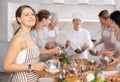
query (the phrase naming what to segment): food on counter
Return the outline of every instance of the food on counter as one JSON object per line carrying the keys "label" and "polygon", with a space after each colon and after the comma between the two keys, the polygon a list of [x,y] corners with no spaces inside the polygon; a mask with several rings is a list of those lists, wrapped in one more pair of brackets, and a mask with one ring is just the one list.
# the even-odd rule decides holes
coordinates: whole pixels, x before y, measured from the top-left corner
{"label": "food on counter", "polygon": [[102,75],[102,70],[100,69],[95,69],[94,72],[94,79],[91,81],[89,82],[107,82],[102,79],[103,76]]}
{"label": "food on counter", "polygon": [[66,78],[67,82],[82,82],[79,80],[81,79],[77,77],[73,77],[71,78]]}
{"label": "food on counter", "polygon": [[105,81],[104,81],[99,78],[95,78],[90,82],[107,82]]}
{"label": "food on counter", "polygon": [[107,82],[112,82],[110,81],[115,82],[120,82],[120,73],[115,73],[117,74],[107,75],[105,78]]}
{"label": "food on counter", "polygon": [[72,57],[72,56],[65,55],[64,54],[62,58],[59,58],[60,62],[67,63],[67,64],[71,62],[70,61]]}

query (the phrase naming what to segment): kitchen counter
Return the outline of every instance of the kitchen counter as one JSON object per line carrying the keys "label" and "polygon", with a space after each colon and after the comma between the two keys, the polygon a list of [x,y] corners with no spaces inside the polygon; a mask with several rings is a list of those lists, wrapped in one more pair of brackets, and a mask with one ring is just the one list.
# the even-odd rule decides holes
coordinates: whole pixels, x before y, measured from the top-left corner
{"label": "kitchen counter", "polygon": [[[39,78],[43,78],[44,77],[45,78],[45,77],[49,77],[54,79],[54,82],[60,82],[58,81],[57,76],[59,73],[61,73],[61,72],[55,73],[56,74],[48,73],[49,72],[43,71],[38,73],[38,76]],[[84,72],[86,72],[86,74],[88,73],[92,73],[93,70],[96,68],[97,65],[94,65],[94,64],[89,66],[93,68],[90,68]],[[116,71],[115,67],[111,66],[110,65],[106,66],[106,68],[103,71]],[[88,65],[88,61],[87,60],[83,60],[86,65]],[[75,77],[75,75],[71,76],[73,79],[78,79]],[[69,67],[69,64],[66,66],[67,69],[70,69],[71,67]],[[80,61],[77,60],[77,63],[80,63]],[[78,82],[83,82],[79,80]],[[70,75],[67,75],[66,77]],[[107,76],[107,79],[108,79],[108,76]],[[87,80],[85,82],[87,82]],[[77,82],[76,80],[75,82]],[[77,77],[80,78],[80,77]],[[69,74],[69,73],[68,73]],[[86,75],[87,76],[87,75]],[[67,78],[68,79],[68,78]],[[74,82],[74,81],[73,81]],[[114,82],[115,82],[115,81]]]}

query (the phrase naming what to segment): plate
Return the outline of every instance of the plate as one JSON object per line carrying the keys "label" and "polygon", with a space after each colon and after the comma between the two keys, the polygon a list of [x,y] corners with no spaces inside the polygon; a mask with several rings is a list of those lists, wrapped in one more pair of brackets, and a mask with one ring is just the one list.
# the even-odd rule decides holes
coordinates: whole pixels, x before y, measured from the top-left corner
{"label": "plate", "polygon": [[52,78],[41,78],[37,81],[40,82],[54,82],[54,79]]}

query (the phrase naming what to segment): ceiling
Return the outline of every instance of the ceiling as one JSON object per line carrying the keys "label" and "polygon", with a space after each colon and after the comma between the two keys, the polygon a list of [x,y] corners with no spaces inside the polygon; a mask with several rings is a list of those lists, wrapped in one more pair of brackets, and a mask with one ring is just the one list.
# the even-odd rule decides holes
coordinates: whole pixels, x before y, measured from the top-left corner
{"label": "ceiling", "polygon": [[98,4],[103,5],[114,5],[115,4],[115,0],[8,0],[8,2],[15,2],[28,3],[33,3],[46,4],[60,3],[65,4],[89,4],[87,5],[91,4],[93,4],[96,5],[94,4],[100,5]]}

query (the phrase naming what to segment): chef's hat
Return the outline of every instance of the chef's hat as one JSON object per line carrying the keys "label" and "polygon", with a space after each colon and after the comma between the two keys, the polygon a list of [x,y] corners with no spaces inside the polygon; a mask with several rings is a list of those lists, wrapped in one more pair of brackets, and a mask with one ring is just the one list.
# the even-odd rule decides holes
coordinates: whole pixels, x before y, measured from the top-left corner
{"label": "chef's hat", "polygon": [[74,12],[72,15],[73,20],[74,19],[78,18],[83,22],[85,20],[85,16],[84,12]]}

